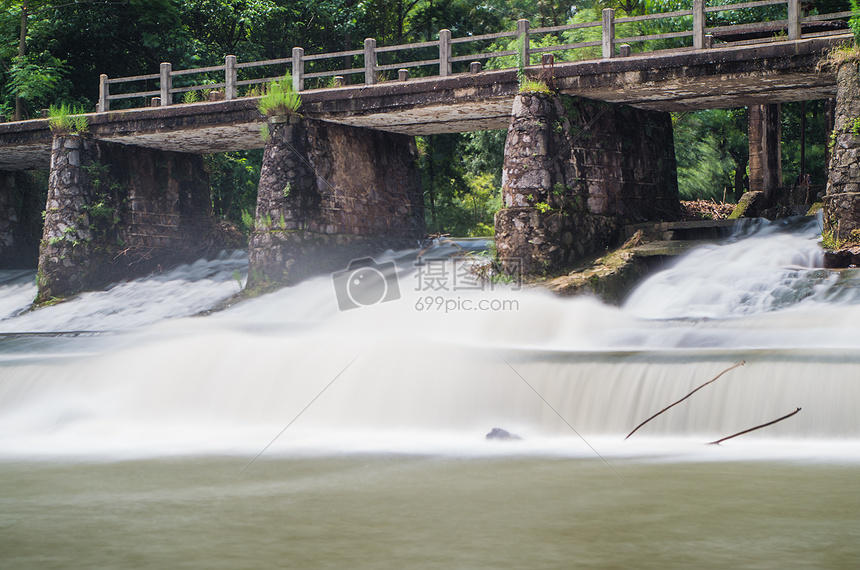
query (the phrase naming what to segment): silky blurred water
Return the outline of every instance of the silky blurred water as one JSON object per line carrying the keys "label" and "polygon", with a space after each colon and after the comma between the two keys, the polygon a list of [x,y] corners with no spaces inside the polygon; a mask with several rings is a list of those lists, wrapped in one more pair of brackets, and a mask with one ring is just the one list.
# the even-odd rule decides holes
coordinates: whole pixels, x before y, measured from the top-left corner
{"label": "silky blurred water", "polygon": [[[375,261],[395,266],[398,298],[342,311],[338,280],[322,276],[208,316],[195,316],[239,291],[248,270],[244,254],[229,254],[34,311],[26,311],[35,290],[31,274],[0,274],[0,566],[4,568],[266,566],[337,568],[417,567],[850,567],[858,556],[857,484],[860,467],[858,282],[854,271],[822,271],[816,222],[810,220],[750,227],[726,242],[694,250],[642,284],[619,309],[590,298],[562,299],[514,284],[469,286],[450,255],[482,244],[449,243],[421,252],[390,252]],[[624,440],[637,424],[743,360],[738,366]],[[715,446],[706,443],[776,419],[801,407],[795,417]],[[519,441],[488,441],[483,436],[496,426],[517,434]]]}

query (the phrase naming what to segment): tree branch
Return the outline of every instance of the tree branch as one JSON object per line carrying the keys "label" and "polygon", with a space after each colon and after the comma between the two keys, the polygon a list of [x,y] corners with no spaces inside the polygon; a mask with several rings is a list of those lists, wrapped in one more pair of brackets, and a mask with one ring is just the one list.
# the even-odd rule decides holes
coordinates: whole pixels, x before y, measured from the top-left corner
{"label": "tree branch", "polygon": [[735,434],[709,443],[709,445],[717,445],[725,441],[744,434],[769,426],[784,420],[797,414],[803,408],[797,407],[795,411],[788,414],[784,416],[772,421],[740,432]]}
{"label": "tree branch", "polygon": [[703,384],[695,389],[679,400],[671,404],[662,410],[656,413],[644,421],[626,436],[625,441],[644,425],[671,408],[682,402],[691,396],[696,392],[720,378],[724,374],[735,368],[745,365],[745,361],[741,361],[741,362],[730,367],[723,371],[713,379]]}

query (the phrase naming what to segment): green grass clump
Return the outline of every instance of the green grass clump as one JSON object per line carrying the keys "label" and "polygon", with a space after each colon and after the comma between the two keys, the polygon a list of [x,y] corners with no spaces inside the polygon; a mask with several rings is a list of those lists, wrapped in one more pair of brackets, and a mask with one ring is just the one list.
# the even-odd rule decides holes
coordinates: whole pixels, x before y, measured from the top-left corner
{"label": "green grass clump", "polygon": [[82,108],[78,106],[73,107],[64,103],[59,106],[52,105],[49,110],[49,127],[54,134],[77,134],[88,132],[89,122]]}
{"label": "green grass clump", "polygon": [[838,250],[842,248],[845,244],[845,240],[841,240],[836,237],[832,232],[826,230],[823,231],[821,236],[822,238],[821,245],[824,249],[832,251]]}
{"label": "green grass clump", "polygon": [[519,93],[538,93],[551,94],[551,91],[546,83],[542,81],[529,79],[524,77],[520,80]]}
{"label": "green grass clump", "polygon": [[287,74],[280,80],[270,83],[266,92],[262,97],[258,105],[260,112],[267,116],[282,116],[296,113],[301,104],[301,96],[293,88],[291,75]]}

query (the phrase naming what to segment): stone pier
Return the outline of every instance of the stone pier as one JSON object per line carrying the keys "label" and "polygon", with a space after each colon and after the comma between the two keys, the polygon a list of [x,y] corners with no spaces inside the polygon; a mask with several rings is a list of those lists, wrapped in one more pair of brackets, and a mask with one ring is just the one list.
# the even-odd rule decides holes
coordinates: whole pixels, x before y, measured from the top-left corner
{"label": "stone pier", "polygon": [[53,143],[45,222],[39,252],[38,301],[99,288],[114,281],[140,276],[169,265],[200,258],[212,245],[211,201],[208,178],[200,156],[100,142],[80,135],[55,136]]}
{"label": "stone pier", "polygon": [[848,61],[839,67],[837,79],[837,93],[835,126],[833,133],[834,144],[830,157],[828,179],[824,200],[824,227],[823,231],[839,242],[849,241],[860,245],[860,138],[854,125],[860,116],[860,72],[857,61]]}
{"label": "stone pier", "polygon": [[380,253],[388,249],[414,248],[425,235],[423,196],[419,172],[416,164],[417,150],[413,137],[291,116],[270,118],[258,192],[255,226],[250,242],[250,286],[272,282],[292,283],[309,276],[345,268],[351,259]]}
{"label": "stone pier", "polygon": [[615,241],[622,224],[646,220],[674,220],[680,212],[671,120],[669,114],[561,95],[519,94],[515,100],[505,150],[502,184],[503,208],[496,214],[495,231],[499,260],[509,273],[539,274],[560,270],[580,258],[602,251]]}

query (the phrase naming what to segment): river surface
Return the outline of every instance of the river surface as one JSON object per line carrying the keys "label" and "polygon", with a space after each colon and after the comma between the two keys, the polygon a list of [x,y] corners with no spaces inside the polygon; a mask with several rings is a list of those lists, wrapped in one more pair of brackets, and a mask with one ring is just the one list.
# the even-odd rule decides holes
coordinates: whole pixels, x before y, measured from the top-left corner
{"label": "river surface", "polygon": [[[449,256],[481,245],[465,241],[416,252],[391,253],[335,276],[320,277],[207,316],[196,316],[241,289],[248,269],[243,253],[229,254],[34,311],[25,311],[35,292],[32,272],[0,272],[0,568],[199,568],[278,567],[299,568],[726,568],[855,568],[860,556],[860,275],[822,271],[815,220],[748,226],[727,242],[696,249],[644,282],[619,309],[588,298],[563,299],[510,284],[475,282],[471,258],[456,262]],[[626,437],[641,422],[700,387],[695,393]],[[780,419],[784,420],[715,445],[707,443]],[[520,439],[485,439],[492,428],[503,428]]]}

